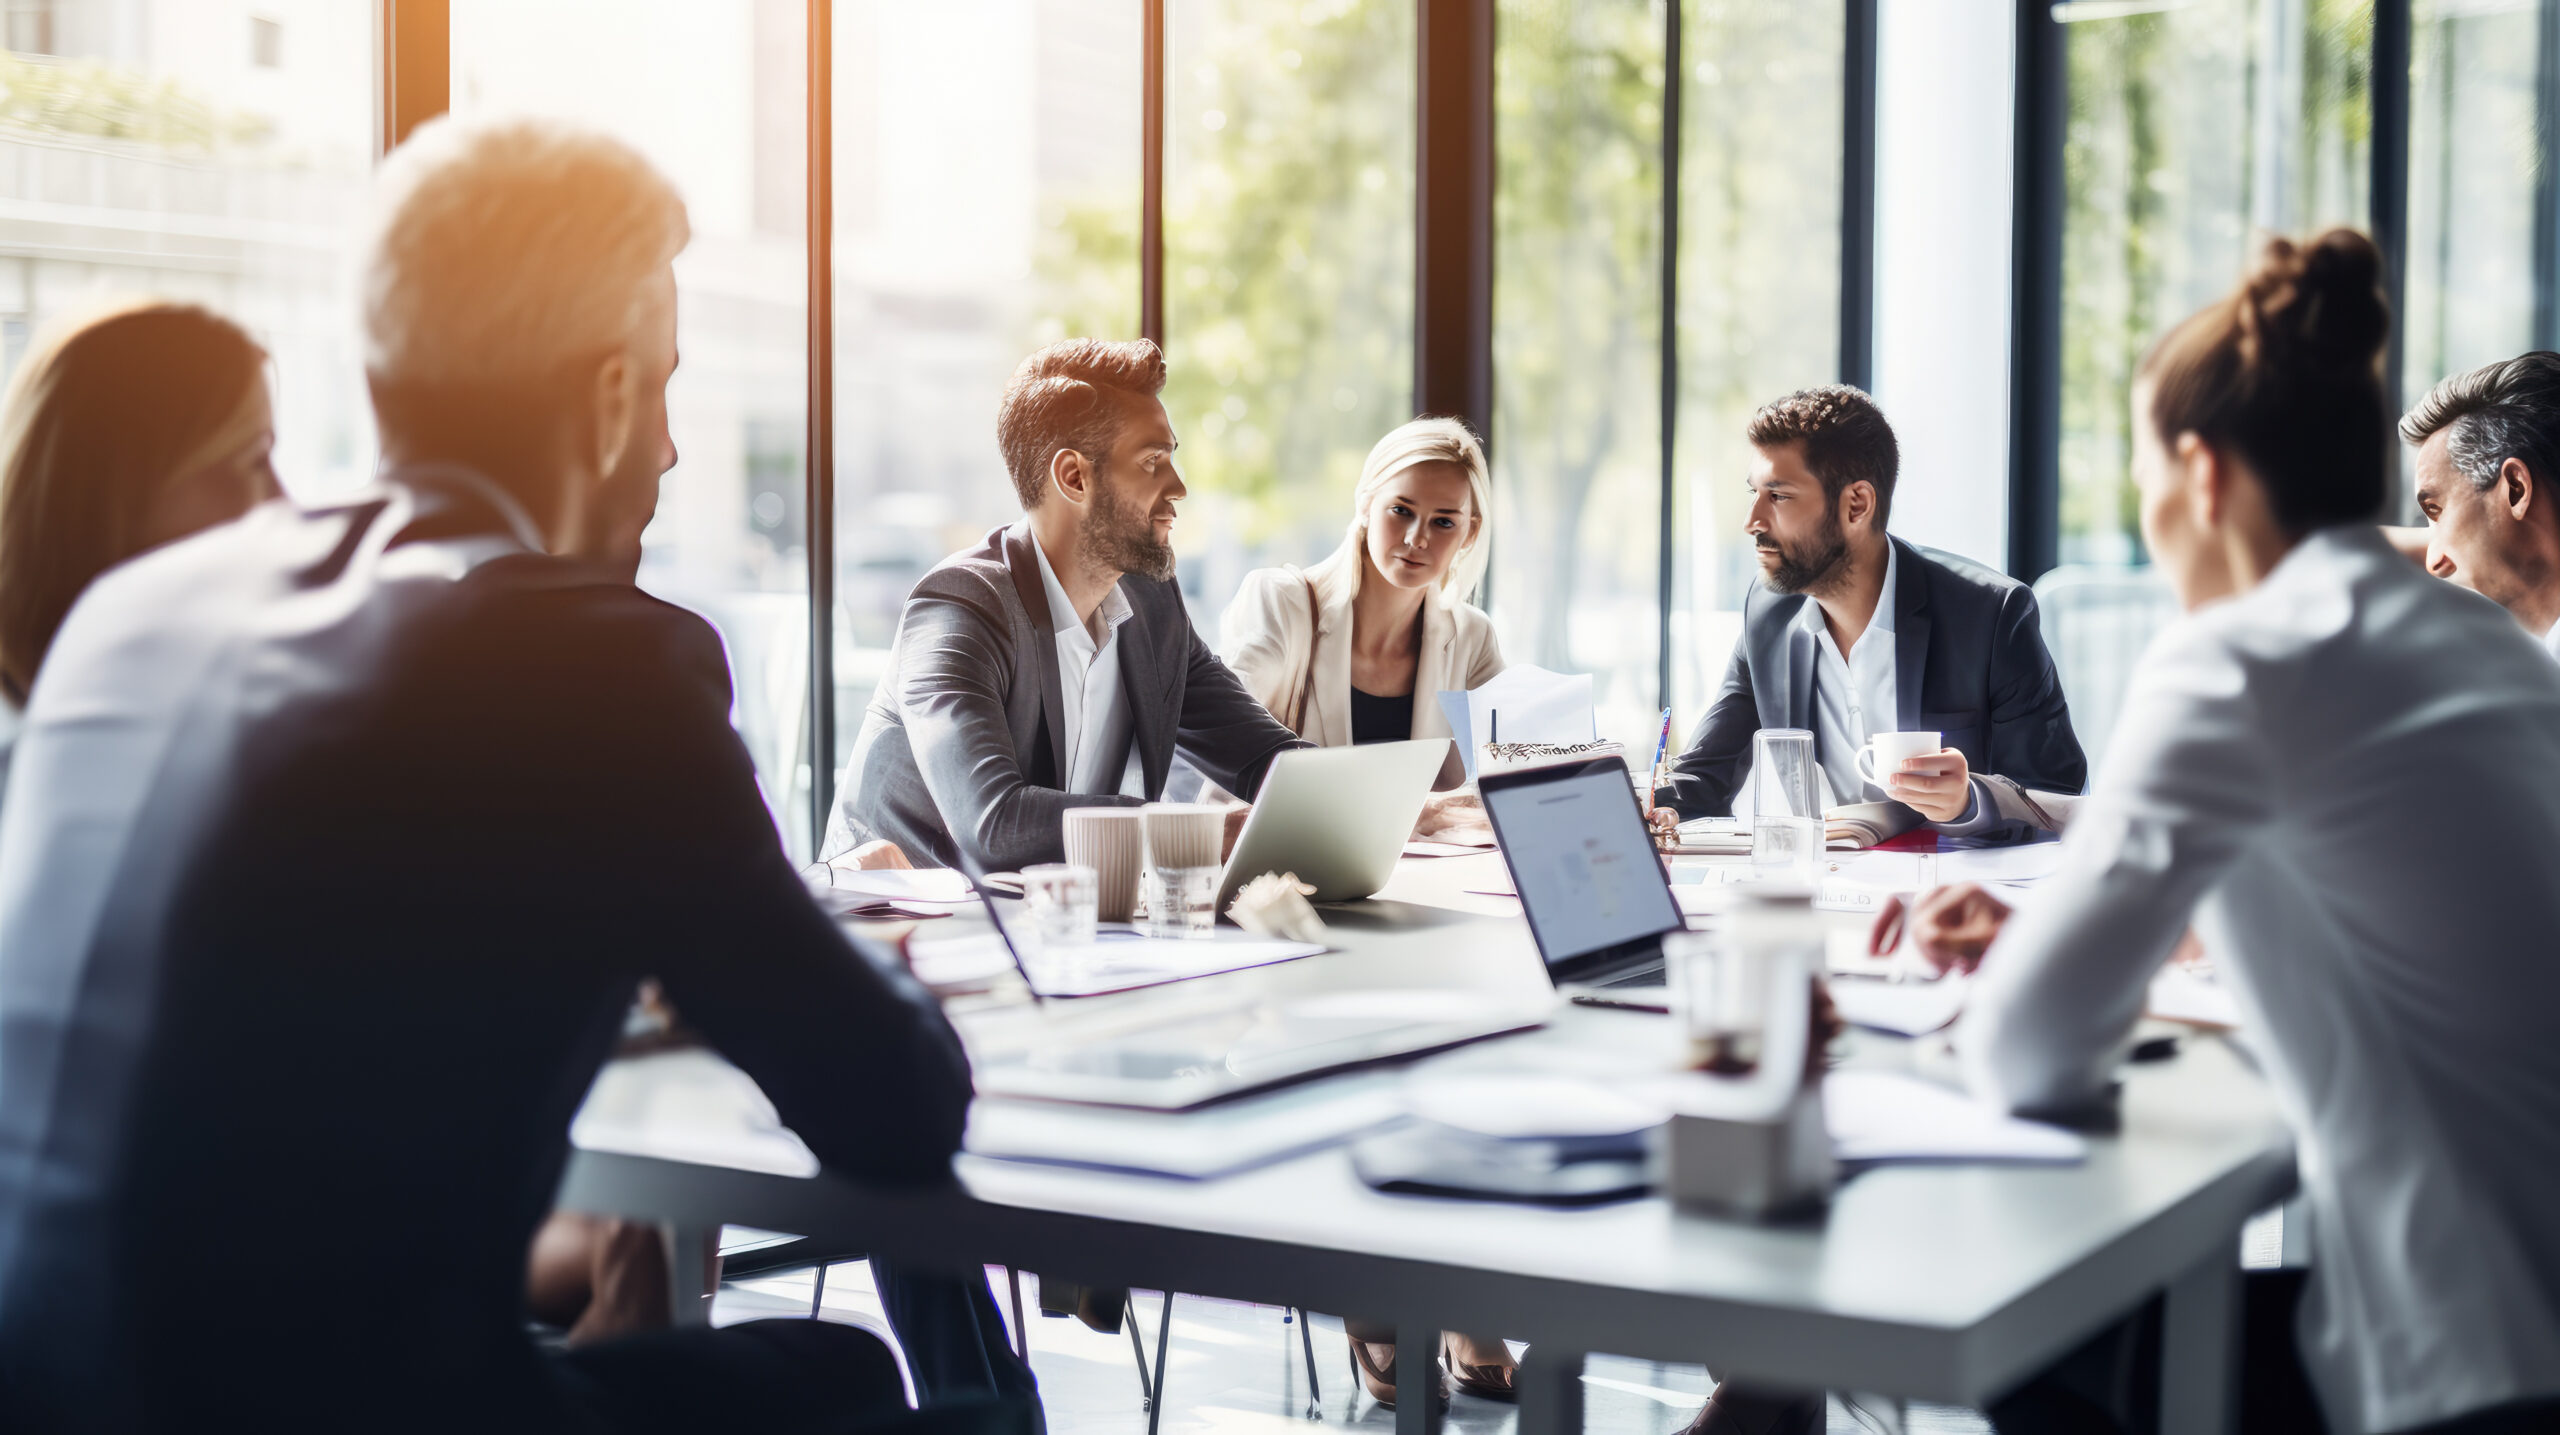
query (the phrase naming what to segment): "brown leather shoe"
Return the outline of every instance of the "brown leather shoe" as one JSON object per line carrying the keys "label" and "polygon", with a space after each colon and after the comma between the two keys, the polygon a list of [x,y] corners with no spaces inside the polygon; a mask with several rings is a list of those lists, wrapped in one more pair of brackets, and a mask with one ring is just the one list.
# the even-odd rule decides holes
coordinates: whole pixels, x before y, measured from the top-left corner
{"label": "brown leather shoe", "polygon": [[1681,1435],[1822,1435],[1827,1418],[1825,1397],[1741,1388],[1729,1382],[1719,1385],[1696,1417],[1684,1429]]}
{"label": "brown leather shoe", "polygon": [[1451,1332],[1443,1335],[1443,1360],[1458,1389],[1480,1398],[1515,1403],[1518,1398],[1516,1383],[1517,1365],[1500,1339],[1487,1339]]}
{"label": "brown leather shoe", "polygon": [[[1396,1385],[1395,1380],[1396,1346],[1353,1339],[1348,1342],[1352,1358],[1367,1391],[1381,1406],[1391,1409],[1396,1406]],[[1451,1399],[1451,1382],[1447,1371],[1435,1369],[1437,1377],[1434,1401],[1434,1410],[1445,1414]]]}

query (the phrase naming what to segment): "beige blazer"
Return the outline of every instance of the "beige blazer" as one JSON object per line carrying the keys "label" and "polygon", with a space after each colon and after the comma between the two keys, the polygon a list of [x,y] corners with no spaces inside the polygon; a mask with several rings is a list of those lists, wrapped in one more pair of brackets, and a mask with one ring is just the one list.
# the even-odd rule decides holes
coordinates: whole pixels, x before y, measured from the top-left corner
{"label": "beige blazer", "polygon": [[[1302,571],[1288,566],[1248,572],[1221,621],[1221,655],[1247,688],[1278,719],[1318,746],[1349,745],[1353,740],[1350,706],[1353,602],[1362,564],[1357,552],[1337,555]],[[1503,671],[1505,665],[1491,620],[1482,610],[1435,589],[1426,598],[1414,689],[1413,738],[1453,737],[1436,697],[1441,690],[1470,690]],[[1464,764],[1453,748],[1436,785],[1445,791],[1464,782]]]}

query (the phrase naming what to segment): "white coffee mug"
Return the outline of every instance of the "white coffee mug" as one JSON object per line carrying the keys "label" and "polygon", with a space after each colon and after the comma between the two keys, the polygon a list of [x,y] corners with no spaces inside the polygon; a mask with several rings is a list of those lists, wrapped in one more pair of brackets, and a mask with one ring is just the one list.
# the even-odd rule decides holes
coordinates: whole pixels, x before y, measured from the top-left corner
{"label": "white coffee mug", "polygon": [[1936,753],[1942,749],[1941,733],[1933,731],[1875,733],[1857,755],[1856,764],[1861,776],[1868,782],[1880,788],[1887,787],[1887,779],[1907,760]]}

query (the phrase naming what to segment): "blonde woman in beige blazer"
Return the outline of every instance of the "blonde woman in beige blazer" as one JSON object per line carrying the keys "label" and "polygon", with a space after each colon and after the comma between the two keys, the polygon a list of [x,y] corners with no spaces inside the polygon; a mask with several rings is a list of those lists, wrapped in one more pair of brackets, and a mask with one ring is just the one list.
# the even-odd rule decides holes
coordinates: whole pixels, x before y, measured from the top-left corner
{"label": "blonde woman in beige blazer", "polygon": [[[1469,601],[1484,571],[1490,533],[1489,481],[1480,444],[1460,421],[1429,417],[1406,424],[1379,440],[1364,465],[1346,538],[1331,555],[1309,568],[1268,568],[1248,573],[1221,621],[1221,653],[1249,691],[1297,734],[1320,746],[1453,735],[1436,697],[1440,691],[1472,689],[1503,671],[1504,662],[1490,617]],[[1451,792],[1464,782],[1464,765],[1453,747],[1419,829],[1426,832],[1482,820],[1471,794]]]}
{"label": "blonde woman in beige blazer", "polygon": [[[1221,620],[1222,654],[1248,690],[1298,735],[1320,746],[1452,736],[1436,693],[1473,688],[1501,672],[1504,664],[1490,618],[1469,601],[1484,571],[1490,533],[1489,482],[1481,445],[1461,422],[1429,417],[1403,425],[1380,440],[1365,461],[1346,538],[1332,554],[1309,569],[1273,568],[1250,572]],[[1443,1338],[1443,1361],[1470,1394],[1513,1399],[1516,1366],[1502,1340],[1451,1333]],[[1354,1318],[1345,1323],[1365,1387],[1383,1404],[1393,1405],[1395,1349],[1393,1327]],[[1461,787],[1465,767],[1453,748],[1418,831],[1431,832],[1481,821],[1481,807]]]}

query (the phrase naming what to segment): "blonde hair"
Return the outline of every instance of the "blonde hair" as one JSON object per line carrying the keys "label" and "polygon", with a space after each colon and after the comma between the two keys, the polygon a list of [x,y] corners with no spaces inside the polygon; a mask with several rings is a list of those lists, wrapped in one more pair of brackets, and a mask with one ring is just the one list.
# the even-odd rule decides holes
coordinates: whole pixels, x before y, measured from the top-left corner
{"label": "blonde hair", "polygon": [[555,379],[571,364],[619,353],[637,331],[651,280],[691,239],[686,207],[672,185],[635,149],[600,132],[561,121],[525,118],[473,121],[440,118],[421,126],[381,167],[366,235],[360,284],[367,372],[377,384],[407,389],[487,389]]}
{"label": "blonde hair", "polygon": [[264,411],[264,350],[233,322],[196,305],[144,299],[123,301],[63,322],[32,346],[0,401],[0,689],[23,702],[62,622],[91,581],[144,548],[146,513],[170,481],[225,458],[251,439]]}
{"label": "blonde hair", "polygon": [[1441,417],[1425,417],[1408,422],[1381,438],[1367,456],[1353,496],[1353,515],[1337,556],[1356,556],[1365,564],[1367,512],[1389,482],[1419,464],[1441,462],[1461,465],[1467,475],[1475,525],[1473,533],[1440,581],[1441,592],[1459,601],[1471,600],[1487,568],[1493,520],[1488,469],[1480,442],[1460,419]]}

